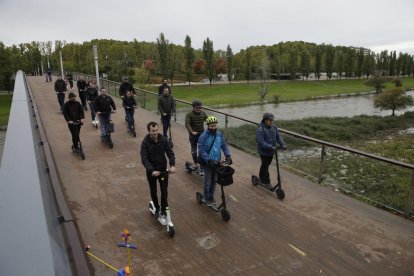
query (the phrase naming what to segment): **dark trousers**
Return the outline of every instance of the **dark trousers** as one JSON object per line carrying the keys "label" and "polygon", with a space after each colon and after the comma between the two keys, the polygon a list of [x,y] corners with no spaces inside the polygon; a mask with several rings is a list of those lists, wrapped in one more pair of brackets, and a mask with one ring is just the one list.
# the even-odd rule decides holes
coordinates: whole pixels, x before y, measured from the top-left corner
{"label": "dark trousers", "polygon": [[69,80],[69,85],[71,90],[73,87],[73,80]]}
{"label": "dark trousers", "polygon": [[189,134],[189,139],[191,146],[191,152],[193,160],[194,163],[198,163],[197,160],[197,146],[200,135],[201,134],[195,135]]}
{"label": "dark trousers", "polygon": [[165,137],[169,137],[167,135],[168,129],[170,126],[171,114],[165,116],[161,116],[161,122],[163,126],[163,134]]}
{"label": "dark trousers", "polygon": [[266,183],[266,184],[270,183],[269,171],[269,167],[272,161],[273,157],[274,156],[266,156],[260,155],[261,161],[261,165],[259,174],[259,178],[262,183]]}
{"label": "dark trousers", "polygon": [[75,124],[77,125],[72,124],[68,124],[68,127],[71,133],[72,137],[72,142],[74,147],[77,148],[78,148],[79,141],[79,137],[81,126],[80,124]]}
{"label": "dark trousers", "polygon": [[95,111],[95,107],[94,102],[89,102],[89,106],[90,108],[92,121],[95,121],[96,114]]}
{"label": "dark trousers", "polygon": [[125,107],[125,114],[127,119],[128,127],[131,131],[134,124],[134,110],[135,112],[134,108],[132,108],[126,109]]}
{"label": "dark trousers", "polygon": [[57,95],[58,102],[60,106],[61,111],[62,109],[64,104],[64,100],[65,94],[64,92],[58,92]]}
{"label": "dark trousers", "polygon": [[157,189],[157,178],[160,185],[161,195],[161,211],[164,212],[166,211],[166,207],[168,207],[168,176],[165,176],[161,177],[165,180],[162,180],[160,176],[158,177],[153,177],[151,172],[147,172],[147,178],[149,185],[150,190],[151,198],[157,210],[159,210],[160,206],[158,202]]}
{"label": "dark trousers", "polygon": [[79,90],[79,96],[83,107],[87,106],[86,105],[86,91],[83,90]]}

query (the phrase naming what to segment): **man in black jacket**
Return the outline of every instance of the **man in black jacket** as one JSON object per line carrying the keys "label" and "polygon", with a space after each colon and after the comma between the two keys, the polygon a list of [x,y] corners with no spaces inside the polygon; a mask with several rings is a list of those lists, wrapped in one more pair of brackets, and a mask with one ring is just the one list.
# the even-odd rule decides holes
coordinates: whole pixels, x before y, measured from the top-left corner
{"label": "man in black jacket", "polygon": [[113,100],[107,93],[105,88],[101,88],[101,94],[95,99],[94,104],[95,110],[98,115],[100,123],[101,134],[103,138],[107,137],[108,135],[108,125],[111,119],[111,112],[115,112],[116,108],[115,104]]}
{"label": "man in black jacket", "polygon": [[[150,189],[151,198],[156,209],[156,217],[159,214],[162,220],[166,221],[166,209],[168,206],[168,176],[165,176],[164,181],[160,181],[160,172],[165,172],[167,169],[167,165],[166,154],[169,160],[170,170],[169,168],[170,173],[175,173],[175,155],[168,140],[162,135],[158,133],[158,124],[155,122],[151,122],[147,124],[148,133],[144,138],[141,144],[141,149],[140,154],[142,163],[146,169],[146,174]],[[157,189],[157,178],[160,184],[161,194],[161,209],[158,202]]]}
{"label": "man in black jacket", "polygon": [[76,99],[76,95],[72,92],[70,92],[68,97],[69,101],[66,102],[63,107],[63,114],[65,119],[68,124],[68,127],[71,133],[72,137],[72,144],[73,142],[72,148],[77,152],[79,152],[79,136],[81,127],[81,123],[83,123],[84,119],[84,112],[82,107],[80,103]]}
{"label": "man in black jacket", "polygon": [[85,80],[84,81],[83,76],[80,76],[78,82],[77,80],[77,85],[79,96],[81,100],[82,105],[85,110],[86,111],[87,111],[86,100],[86,96],[87,84]]}
{"label": "man in black jacket", "polygon": [[67,90],[65,82],[62,78],[60,74],[58,74],[58,78],[55,82],[54,88],[57,95],[58,102],[60,106],[60,107],[61,112],[64,104],[64,101],[65,93]]}
{"label": "man in black jacket", "polygon": [[124,77],[122,82],[119,88],[119,95],[122,99],[125,96],[127,91],[130,91],[134,96],[136,93],[136,92],[134,88],[129,82],[127,77]]}
{"label": "man in black jacket", "polygon": [[163,94],[164,88],[168,88],[169,93],[171,94],[171,89],[169,85],[168,87],[167,81],[168,80],[164,79],[162,84],[159,87],[159,92],[158,96],[161,96]]}

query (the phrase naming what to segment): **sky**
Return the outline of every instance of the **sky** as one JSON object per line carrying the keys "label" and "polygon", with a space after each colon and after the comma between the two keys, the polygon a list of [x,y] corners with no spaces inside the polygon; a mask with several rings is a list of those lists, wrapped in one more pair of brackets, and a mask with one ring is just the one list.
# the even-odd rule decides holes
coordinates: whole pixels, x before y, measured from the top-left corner
{"label": "sky", "polygon": [[384,50],[404,52],[414,54],[414,0],[257,0],[253,1],[237,0],[149,0],[145,1],[135,0],[81,0],[61,1],[39,0],[0,0],[0,39],[6,46],[35,41],[48,41],[63,40],[80,43],[94,39],[111,39],[129,41],[136,39],[140,41],[155,42],[162,32],[171,43],[184,45],[185,36],[190,35],[193,48],[200,49],[204,40],[208,37],[213,41],[215,50],[226,50],[228,44],[235,53],[250,46],[261,45],[270,45],[288,41],[301,41],[345,46],[364,47],[377,52]]}

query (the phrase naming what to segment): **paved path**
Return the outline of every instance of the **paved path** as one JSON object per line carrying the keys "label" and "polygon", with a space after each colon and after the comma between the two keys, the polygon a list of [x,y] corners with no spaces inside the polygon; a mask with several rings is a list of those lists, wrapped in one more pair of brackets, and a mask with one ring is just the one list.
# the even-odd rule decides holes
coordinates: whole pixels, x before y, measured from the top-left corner
{"label": "paved path", "polygon": [[[99,131],[92,127],[89,111],[81,133],[87,159],[82,161],[70,151],[71,140],[68,128],[58,109],[57,99],[53,91],[53,83],[45,83],[43,77],[29,77],[29,84],[33,92],[61,180],[64,186],[85,243],[92,246],[91,252],[116,267],[127,265],[127,254],[125,250],[117,247],[121,231],[126,227],[132,234],[132,242],[138,244],[138,250],[133,251],[132,260],[134,275],[344,275],[414,275],[414,223],[305,180],[286,171],[282,171],[286,196],[284,201],[277,200],[274,194],[251,185],[250,176],[258,171],[259,159],[238,150],[231,148],[236,173],[234,177],[235,183],[225,189],[229,198],[228,207],[232,219],[227,223],[223,222],[220,215],[197,203],[194,192],[202,190],[201,177],[184,172],[184,161],[190,159],[190,149],[185,127],[174,124],[174,148],[177,158],[177,173],[170,178],[169,201],[176,230],[175,238],[170,239],[163,228],[150,216],[148,211],[149,189],[139,155],[140,143],[146,133],[145,125],[150,120],[159,120],[158,116],[141,109],[136,111],[138,138],[133,138],[127,133],[120,102],[116,99],[118,110],[113,117],[116,130],[113,136],[114,148],[110,149],[99,141]],[[113,271],[92,259],[97,275],[114,275]]]}

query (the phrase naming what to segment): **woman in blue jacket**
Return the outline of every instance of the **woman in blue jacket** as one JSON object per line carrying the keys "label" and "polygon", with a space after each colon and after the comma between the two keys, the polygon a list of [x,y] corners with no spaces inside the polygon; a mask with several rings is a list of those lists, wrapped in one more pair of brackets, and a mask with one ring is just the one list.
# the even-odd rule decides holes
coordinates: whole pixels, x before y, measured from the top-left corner
{"label": "woman in blue jacket", "polygon": [[259,174],[260,182],[270,185],[269,168],[276,150],[276,142],[283,148],[281,149],[286,149],[285,143],[279,133],[277,127],[273,125],[274,116],[270,113],[265,113],[261,122],[257,130],[256,138],[258,147],[257,146],[258,153],[261,159],[261,165]]}
{"label": "woman in blue jacket", "polygon": [[225,161],[230,165],[232,162],[229,149],[226,142],[224,137],[221,132],[217,130],[217,125],[218,121],[216,117],[212,116],[208,116],[206,120],[207,128],[201,135],[198,142],[198,148],[199,162],[203,168],[204,174],[204,197],[203,199],[208,206],[212,206],[216,204],[214,197],[214,195],[217,177],[217,172],[218,164],[221,160],[221,152],[222,150],[226,158]]}

